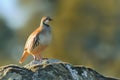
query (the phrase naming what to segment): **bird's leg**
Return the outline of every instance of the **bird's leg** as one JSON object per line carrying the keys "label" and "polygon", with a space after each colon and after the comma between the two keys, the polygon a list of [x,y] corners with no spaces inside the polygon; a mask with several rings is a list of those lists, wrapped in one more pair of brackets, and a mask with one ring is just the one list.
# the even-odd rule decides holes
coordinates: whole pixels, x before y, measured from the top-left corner
{"label": "bird's leg", "polygon": [[33,61],[36,61],[36,57],[37,56],[33,55]]}
{"label": "bird's leg", "polygon": [[39,54],[35,55],[33,55],[34,61],[33,60],[34,64],[38,64],[42,62],[42,56]]}
{"label": "bird's leg", "polygon": [[42,62],[42,58],[41,54],[39,54],[38,59],[40,63]]}

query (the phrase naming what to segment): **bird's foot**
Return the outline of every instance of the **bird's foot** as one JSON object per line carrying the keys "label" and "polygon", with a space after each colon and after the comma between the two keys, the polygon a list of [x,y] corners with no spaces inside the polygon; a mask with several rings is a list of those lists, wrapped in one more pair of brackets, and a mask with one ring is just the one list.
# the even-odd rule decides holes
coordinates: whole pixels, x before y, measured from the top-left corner
{"label": "bird's foot", "polygon": [[34,60],[30,63],[32,64],[36,64],[34,65],[39,64],[37,65],[42,64],[42,60]]}

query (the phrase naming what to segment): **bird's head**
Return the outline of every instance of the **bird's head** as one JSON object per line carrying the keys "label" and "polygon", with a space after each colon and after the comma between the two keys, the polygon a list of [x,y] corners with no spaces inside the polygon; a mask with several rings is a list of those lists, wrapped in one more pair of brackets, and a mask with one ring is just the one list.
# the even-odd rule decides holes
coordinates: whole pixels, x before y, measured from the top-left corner
{"label": "bird's head", "polygon": [[51,21],[53,20],[48,16],[46,17],[45,15],[43,18],[42,16],[41,23],[43,24],[47,24]]}

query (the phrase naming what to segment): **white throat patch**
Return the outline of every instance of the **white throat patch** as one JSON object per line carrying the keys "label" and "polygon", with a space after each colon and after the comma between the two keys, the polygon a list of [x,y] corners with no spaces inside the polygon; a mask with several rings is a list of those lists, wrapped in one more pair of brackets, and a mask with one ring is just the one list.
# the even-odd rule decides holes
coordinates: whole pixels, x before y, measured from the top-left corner
{"label": "white throat patch", "polygon": [[49,20],[45,20],[45,22],[43,23],[48,24],[49,22]]}

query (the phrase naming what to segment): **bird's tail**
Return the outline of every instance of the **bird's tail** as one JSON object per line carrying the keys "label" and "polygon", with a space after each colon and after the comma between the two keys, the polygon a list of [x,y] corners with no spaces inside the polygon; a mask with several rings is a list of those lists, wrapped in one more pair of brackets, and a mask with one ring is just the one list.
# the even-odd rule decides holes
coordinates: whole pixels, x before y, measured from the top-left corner
{"label": "bird's tail", "polygon": [[21,63],[22,64],[28,56],[30,54],[28,52],[24,51],[22,56],[19,61],[19,63]]}

